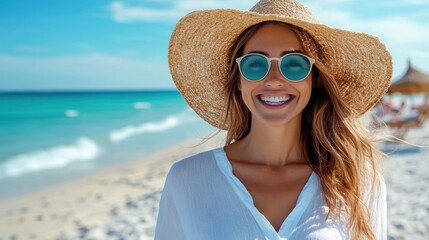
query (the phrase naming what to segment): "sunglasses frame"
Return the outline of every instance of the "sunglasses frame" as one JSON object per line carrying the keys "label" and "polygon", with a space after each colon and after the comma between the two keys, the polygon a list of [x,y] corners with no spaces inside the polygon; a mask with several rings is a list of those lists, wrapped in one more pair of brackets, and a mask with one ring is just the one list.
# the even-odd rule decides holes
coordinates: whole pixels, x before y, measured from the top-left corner
{"label": "sunglasses frame", "polygon": [[[299,82],[303,80],[308,77],[312,70],[312,68],[315,62],[315,60],[302,53],[292,52],[293,53],[288,53],[279,58],[275,58],[275,57],[271,58],[259,53],[250,53],[242,56],[236,59],[236,62],[238,65],[239,70],[242,77],[249,81],[255,82],[263,80],[269,73],[271,68],[271,61],[276,60],[278,63],[278,67],[279,71],[283,77],[287,80],[291,82]],[[309,60],[310,64],[310,69],[306,76],[299,80],[291,80],[286,77],[281,70],[280,66],[283,59],[284,58],[291,55],[299,55],[304,57]],[[242,59],[248,56],[252,56],[253,55],[261,56],[263,57],[267,60],[268,64],[268,70],[264,76],[261,79],[257,80],[251,80],[246,78],[243,74],[241,70],[241,64],[240,64]]]}

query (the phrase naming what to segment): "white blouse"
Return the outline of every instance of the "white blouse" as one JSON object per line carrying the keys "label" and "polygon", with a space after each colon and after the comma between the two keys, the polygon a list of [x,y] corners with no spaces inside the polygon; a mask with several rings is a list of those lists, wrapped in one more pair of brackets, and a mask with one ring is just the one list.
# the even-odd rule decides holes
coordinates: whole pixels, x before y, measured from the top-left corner
{"label": "white blouse", "polygon": [[[192,156],[177,162],[171,168],[167,177],[160,201],[158,218],[155,234],[155,240],[185,239],[190,240],[288,240],[296,239],[305,240],[350,239],[349,233],[346,223],[338,221],[331,216],[327,219],[328,208],[321,190],[318,175],[313,172],[299,195],[296,205],[284,221],[278,233],[265,217],[254,205],[251,195],[240,181],[232,172],[232,167],[222,147]],[[387,239],[386,230],[386,194],[384,181],[382,187],[372,188],[372,192],[365,195],[363,199],[371,213],[371,218],[377,239]]]}

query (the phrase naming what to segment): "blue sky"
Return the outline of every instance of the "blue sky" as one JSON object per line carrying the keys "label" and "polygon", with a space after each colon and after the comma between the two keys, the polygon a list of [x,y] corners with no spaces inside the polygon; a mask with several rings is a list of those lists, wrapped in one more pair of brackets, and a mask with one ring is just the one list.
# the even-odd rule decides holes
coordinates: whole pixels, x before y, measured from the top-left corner
{"label": "blue sky", "polygon": [[[0,1],[0,90],[47,90],[92,89],[157,89],[174,88],[168,69],[167,56],[168,41],[176,22],[185,14],[198,9],[231,8],[249,10],[258,1],[252,0],[132,0],[111,1],[91,0],[20,0],[8,1]],[[406,71],[408,57],[414,66],[429,74],[429,0],[305,0],[301,2],[309,7],[321,22],[331,26],[359,32],[365,32],[378,36],[385,43],[392,54],[394,62],[394,81]]]}

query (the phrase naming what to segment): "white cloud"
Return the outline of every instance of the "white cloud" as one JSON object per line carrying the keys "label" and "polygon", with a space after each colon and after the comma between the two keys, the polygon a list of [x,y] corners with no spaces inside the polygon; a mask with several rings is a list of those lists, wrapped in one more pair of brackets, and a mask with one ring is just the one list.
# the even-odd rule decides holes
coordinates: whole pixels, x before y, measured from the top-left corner
{"label": "white cloud", "polygon": [[177,18],[181,16],[181,13],[173,10],[153,9],[141,7],[131,7],[126,5],[121,2],[114,2],[108,7],[112,11],[114,20],[118,22],[123,22],[146,21],[154,21],[158,20],[169,21]]}
{"label": "white cloud", "polygon": [[317,7],[313,7],[312,10],[315,9],[313,13],[317,18],[320,22],[331,26],[339,27],[343,27],[348,26],[354,17],[352,13],[344,11],[332,9],[328,10],[324,9],[321,9]]}
{"label": "white cloud", "polygon": [[167,60],[158,59],[140,60],[97,53],[70,56],[52,57],[21,57],[6,55],[0,55],[0,89],[95,89],[118,88],[126,89],[135,88],[173,88],[167,64]]}
{"label": "white cloud", "polygon": [[342,29],[346,29],[358,32],[365,32],[379,37],[379,38],[393,46],[403,46],[413,44],[427,44],[427,39],[429,39],[429,22],[425,20],[425,22],[402,16],[385,16],[381,15],[376,18],[367,18],[360,16],[353,12],[342,9],[339,9],[339,6],[333,5],[328,7],[320,2],[314,2],[316,3],[309,4],[315,15],[318,17],[319,21],[328,25]]}
{"label": "white cloud", "polygon": [[429,1],[425,0],[406,0],[402,2],[407,3],[408,3],[420,5],[429,5]]}
{"label": "white cloud", "polygon": [[417,5],[421,6],[424,5],[428,5],[429,7],[429,1],[427,0],[386,0],[384,1],[377,1],[377,4],[379,4],[383,6],[404,6]]}
{"label": "white cloud", "polygon": [[202,0],[198,1],[192,0],[178,0],[177,3],[177,7],[180,9],[198,10],[203,9],[214,9],[229,8],[243,10],[248,10],[255,5],[257,1],[241,0],[233,0],[235,1],[227,0]]}
{"label": "white cloud", "polygon": [[428,22],[429,10],[429,8],[424,8],[420,10],[418,10],[413,12],[412,14],[415,19],[418,19],[425,22]]}
{"label": "white cloud", "polygon": [[361,21],[359,28],[362,29],[367,29],[372,32],[380,36],[393,45],[400,45],[404,46],[410,44],[427,44],[427,39],[429,39],[429,24],[417,22],[412,20],[401,17],[394,17],[390,18],[365,21]]}
{"label": "white cloud", "polygon": [[124,23],[128,22],[145,21],[151,22],[152,21],[162,21],[164,22],[175,21],[192,11],[197,10],[206,9],[229,8],[247,10],[251,8],[256,2],[245,0],[237,0],[233,1],[227,0],[203,0],[199,1],[191,0],[177,0],[167,9],[161,9],[149,8],[142,6],[130,6],[120,1],[112,2],[109,6],[109,8],[115,21]]}
{"label": "white cloud", "polygon": [[339,4],[348,3],[355,2],[358,0],[323,0],[321,1],[319,0],[320,3],[327,4]]}

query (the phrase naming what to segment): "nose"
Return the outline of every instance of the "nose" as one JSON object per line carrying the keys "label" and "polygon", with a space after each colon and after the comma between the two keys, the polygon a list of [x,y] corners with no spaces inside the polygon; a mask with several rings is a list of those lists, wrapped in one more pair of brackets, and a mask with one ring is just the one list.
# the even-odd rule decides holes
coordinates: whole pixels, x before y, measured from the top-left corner
{"label": "nose", "polygon": [[276,87],[283,86],[285,80],[280,71],[278,66],[278,62],[277,61],[273,61],[272,60],[271,65],[269,72],[265,78],[265,82],[266,86],[272,87]]}

